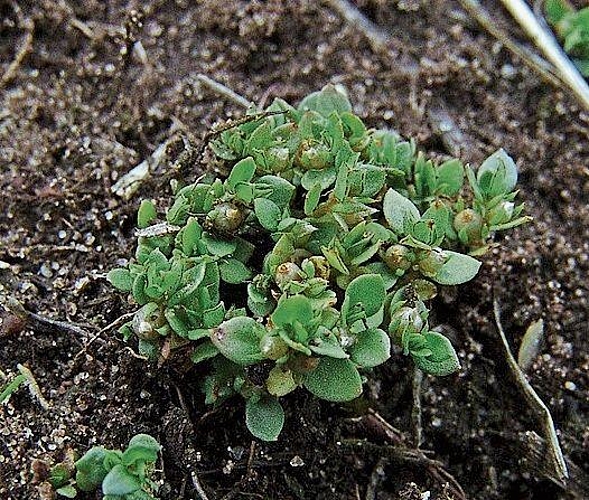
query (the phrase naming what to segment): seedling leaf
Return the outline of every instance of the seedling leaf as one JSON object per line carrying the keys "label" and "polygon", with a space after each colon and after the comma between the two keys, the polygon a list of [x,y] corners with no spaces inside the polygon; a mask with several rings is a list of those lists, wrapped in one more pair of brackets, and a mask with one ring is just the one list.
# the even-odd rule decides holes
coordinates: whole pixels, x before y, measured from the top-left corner
{"label": "seedling leaf", "polygon": [[326,357],[320,359],[318,366],[305,378],[304,385],[311,393],[320,398],[328,401],[337,402],[351,401],[360,395],[362,391],[362,381],[360,375],[353,362],[347,359],[339,359]]}
{"label": "seedling leaf", "polygon": [[425,339],[427,348],[431,354],[424,356],[416,355],[412,352],[412,356],[416,365],[425,372],[437,376],[445,376],[454,372],[460,368],[460,363],[457,355],[449,340],[441,334],[436,332],[431,331],[423,335]]}
{"label": "seedling leaf", "polygon": [[372,368],[381,364],[390,358],[391,343],[390,338],[382,329],[374,328],[360,332],[356,337],[356,341],[350,349],[351,360],[361,367],[366,368]]}
{"label": "seedling leaf", "polygon": [[264,441],[276,441],[284,425],[284,410],[276,398],[272,397],[263,397],[258,399],[254,398],[248,399],[246,403],[246,425],[250,432],[256,437]]}
{"label": "seedling leaf", "polygon": [[393,189],[389,189],[386,194],[383,201],[383,213],[392,230],[398,235],[402,235],[406,233],[406,228],[411,226],[420,219],[420,213],[416,206],[408,199]]}
{"label": "seedling leaf", "polygon": [[448,258],[436,275],[431,278],[441,285],[455,285],[467,282],[475,277],[482,263],[467,255],[458,253],[451,251],[444,251]]}

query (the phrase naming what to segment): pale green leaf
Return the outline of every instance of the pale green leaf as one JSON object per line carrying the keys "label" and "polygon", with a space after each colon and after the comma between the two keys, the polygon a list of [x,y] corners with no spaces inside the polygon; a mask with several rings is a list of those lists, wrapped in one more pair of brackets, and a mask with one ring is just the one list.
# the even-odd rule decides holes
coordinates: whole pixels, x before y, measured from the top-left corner
{"label": "pale green leaf", "polygon": [[366,274],[358,277],[351,281],[346,289],[344,304],[342,307],[342,313],[347,314],[348,311],[357,304],[361,305],[367,316],[371,316],[377,313],[383,307],[385,296],[385,291],[384,280],[380,275],[374,274]]}
{"label": "pale green leaf", "polygon": [[138,210],[137,219],[137,224],[138,228],[142,229],[146,228],[155,220],[157,216],[157,212],[154,203],[150,200],[142,200],[142,201]]}
{"label": "pale green leaf", "polygon": [[400,235],[405,234],[405,228],[412,225],[420,219],[420,213],[416,206],[407,198],[406,198],[393,189],[389,189],[386,194],[383,201],[383,211],[385,218],[394,232]]}
{"label": "pale green leaf", "polygon": [[304,326],[308,324],[313,318],[313,311],[311,303],[307,297],[300,295],[294,295],[294,296],[281,299],[272,315],[272,322],[277,326],[282,327],[292,325],[294,321],[298,321]]}
{"label": "pale green leaf", "polygon": [[446,337],[439,333],[431,331],[422,335],[425,338],[427,349],[422,349],[423,352],[430,353],[426,356],[419,356],[412,352],[412,356],[417,367],[421,369],[425,372],[437,376],[445,376],[454,372],[460,368],[460,363],[457,355],[451,343]]}
{"label": "pale green leaf", "polygon": [[219,268],[221,279],[225,282],[233,284],[240,284],[250,279],[252,274],[249,268],[244,264],[238,260],[233,258],[229,258],[219,264]]}
{"label": "pale green leaf", "polygon": [[113,286],[119,290],[124,292],[128,292],[132,290],[133,286],[133,278],[131,274],[128,269],[122,268],[115,268],[110,271],[107,275],[107,279]]}
{"label": "pale green leaf", "polygon": [[264,441],[276,441],[284,425],[284,410],[276,398],[272,397],[263,397],[259,399],[253,398],[248,399],[246,403],[246,425],[249,431],[256,437]]}
{"label": "pale green leaf", "polygon": [[385,362],[390,357],[391,343],[389,336],[383,330],[376,328],[363,331],[357,334],[356,341],[349,349],[351,360],[363,368],[372,368]]}
{"label": "pale green leaf", "polygon": [[103,495],[120,495],[118,496],[128,495],[136,491],[141,489],[141,483],[138,477],[130,474],[124,466],[119,464],[114,466],[107,474],[102,483],[102,491]]}
{"label": "pale green leaf", "polygon": [[268,199],[264,198],[258,198],[254,200],[254,210],[260,224],[266,229],[270,231],[276,231],[281,220],[281,210],[275,203]]}
{"label": "pale green leaf", "polygon": [[317,368],[308,374],[304,382],[304,386],[314,395],[325,400],[335,402],[340,402],[351,401],[360,395],[362,391],[362,381],[360,375],[353,362],[348,359],[340,359],[325,357],[320,359]]}
{"label": "pale green leaf", "polygon": [[451,251],[444,251],[448,258],[436,274],[432,279],[438,283],[444,285],[455,285],[467,282],[475,277],[481,265],[479,261],[470,256]]}
{"label": "pale green leaf", "polygon": [[266,331],[264,327],[252,318],[246,317],[236,317],[222,323],[219,327],[211,330],[210,337],[213,343],[226,358],[240,365],[246,366],[260,362],[264,357],[259,346],[260,341]]}
{"label": "pale green leaf", "polygon": [[255,173],[256,167],[254,160],[250,157],[248,157],[240,161],[234,165],[228,178],[227,177],[226,185],[231,189],[235,189],[238,183],[246,183],[251,181]]}

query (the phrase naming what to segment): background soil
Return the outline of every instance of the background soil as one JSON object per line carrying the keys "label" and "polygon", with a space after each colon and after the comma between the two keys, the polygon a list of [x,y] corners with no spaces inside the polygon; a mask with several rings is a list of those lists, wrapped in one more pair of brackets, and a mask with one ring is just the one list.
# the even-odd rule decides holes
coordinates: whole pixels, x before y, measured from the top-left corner
{"label": "background soil", "polygon": [[[589,115],[579,109],[573,98],[546,85],[471,20],[457,2],[444,0],[362,0],[357,3],[364,13],[392,37],[387,47],[373,47],[355,26],[348,26],[328,2],[147,0],[143,1],[0,1],[0,93],[0,296],[17,298],[32,312],[82,325],[84,336],[3,313],[0,338],[0,369],[10,378],[19,362],[30,367],[51,407],[46,411],[24,390],[0,408],[0,499],[37,498],[29,470],[33,459],[59,460],[68,447],[82,453],[95,442],[120,449],[136,432],[149,432],[163,444],[162,499],[198,498],[189,473],[195,470],[211,498],[324,499],[461,499],[455,488],[444,486],[450,473],[472,499],[525,499],[588,498],[589,442],[588,270],[589,266]],[[182,374],[145,364],[110,330],[87,345],[99,330],[134,308],[104,280],[105,273],[132,252],[134,215],[142,197],[155,198],[163,211],[168,203],[171,166],[182,148],[181,136],[191,134],[198,139],[214,124],[240,115],[244,110],[202,86],[194,77],[202,72],[258,103],[280,96],[294,103],[330,81],[345,84],[357,112],[370,126],[389,127],[417,140],[420,148],[437,158],[452,153],[475,165],[500,146],[516,158],[521,174],[521,195],[534,222],[501,238],[499,248],[485,257],[483,270],[473,283],[447,291],[435,303],[436,318],[459,348],[464,368],[454,377],[423,380],[423,447],[439,465],[400,451],[411,450],[412,365],[401,356],[374,372],[359,405],[344,408],[315,400],[302,393],[286,399],[287,425],[278,443],[253,443],[244,425],[242,402],[232,402],[209,414],[196,387],[201,373]],[[500,300],[505,328],[515,349],[531,320],[545,319],[546,341],[528,377],[552,412],[573,477],[567,486],[556,485],[543,447],[539,422],[515,385],[503,356],[492,314],[492,296]],[[110,193],[111,184],[168,140],[168,157],[128,203]],[[484,2],[500,25],[521,36],[497,2]],[[8,69],[22,46],[28,46],[18,68]],[[395,434],[379,420],[379,415],[401,431]],[[189,178],[196,178],[200,167],[195,165]]]}

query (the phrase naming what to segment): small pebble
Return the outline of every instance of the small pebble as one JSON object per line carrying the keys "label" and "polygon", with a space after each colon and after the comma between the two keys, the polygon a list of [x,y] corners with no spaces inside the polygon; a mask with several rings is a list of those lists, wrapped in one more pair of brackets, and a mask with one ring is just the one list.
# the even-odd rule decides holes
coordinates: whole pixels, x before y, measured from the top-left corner
{"label": "small pebble", "polygon": [[290,460],[290,465],[293,467],[300,467],[305,465],[304,461],[302,460],[300,456],[296,455]]}

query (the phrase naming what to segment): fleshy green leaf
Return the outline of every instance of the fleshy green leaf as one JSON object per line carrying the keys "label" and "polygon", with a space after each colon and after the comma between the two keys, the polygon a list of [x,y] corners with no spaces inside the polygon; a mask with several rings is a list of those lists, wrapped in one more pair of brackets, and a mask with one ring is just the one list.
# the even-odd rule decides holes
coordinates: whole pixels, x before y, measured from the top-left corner
{"label": "fleshy green leaf", "polygon": [[235,240],[226,240],[215,237],[209,233],[205,232],[202,237],[206,245],[208,252],[212,255],[220,257],[224,257],[231,254],[235,251],[237,244]]}
{"label": "fleshy green leaf", "polygon": [[228,178],[227,177],[226,185],[231,189],[235,189],[238,183],[244,182],[246,183],[251,181],[255,173],[256,167],[254,160],[250,157],[248,157],[240,161],[234,165]]}
{"label": "fleshy green leaf", "polygon": [[437,168],[438,183],[437,191],[442,194],[449,196],[453,196],[459,193],[464,181],[464,168],[461,162],[456,159],[452,159],[445,162]]}
{"label": "fleshy green leaf", "polygon": [[349,349],[351,360],[363,368],[372,368],[385,362],[390,356],[391,342],[389,336],[381,329],[375,328],[363,331],[357,334],[356,341]]}
{"label": "fleshy green leaf", "polygon": [[259,399],[253,398],[248,399],[246,403],[246,425],[249,431],[256,437],[264,441],[276,441],[284,425],[284,410],[276,398],[272,397],[263,397]]}
{"label": "fleshy green leaf", "polygon": [[211,331],[210,336],[211,340],[219,350],[223,356],[240,365],[246,366],[260,362],[264,357],[259,346],[262,337],[266,331],[264,327],[252,318],[246,317],[236,317],[222,323],[219,327]]}
{"label": "fleshy green leaf", "polygon": [[213,343],[209,341],[205,341],[197,346],[192,353],[190,357],[192,362],[195,364],[197,364],[208,359],[210,359],[218,355],[219,351]]}
{"label": "fleshy green leaf", "polygon": [[383,201],[383,212],[387,221],[395,233],[401,235],[406,233],[405,228],[411,226],[420,219],[420,213],[416,206],[407,198],[406,198],[393,189],[389,189],[386,194]]}
{"label": "fleshy green leaf", "polygon": [[233,258],[230,258],[220,263],[219,268],[221,279],[227,283],[236,284],[240,284],[251,278],[252,274],[249,268],[244,264],[238,260]]}
{"label": "fleshy green leaf", "polygon": [[266,388],[270,394],[277,397],[281,397],[293,391],[297,386],[291,371],[280,366],[275,366],[268,375],[266,382]]}
{"label": "fleshy green leaf", "polygon": [[76,471],[76,483],[78,488],[83,491],[93,491],[99,487],[107,473],[107,471],[103,465],[106,454],[106,450],[101,447],[93,447],[82,456],[79,460],[75,462]]}
{"label": "fleshy green leaf", "polygon": [[337,402],[351,401],[360,395],[362,391],[362,381],[360,375],[353,362],[348,359],[340,359],[325,357],[320,359],[317,368],[307,375],[304,385],[311,393],[320,398],[328,401]]}
{"label": "fleshy green leaf", "polygon": [[137,218],[137,222],[138,228],[142,229],[146,228],[155,220],[157,216],[157,212],[155,206],[151,200],[142,200],[142,201],[138,210]]}
{"label": "fleshy green leaf", "polygon": [[328,84],[320,91],[312,93],[303,99],[298,108],[301,111],[305,111],[310,110],[315,111],[327,118],[332,112],[341,113],[352,111],[352,107],[347,97],[344,92],[334,85]]}
{"label": "fleshy green leaf", "polygon": [[516,184],[518,175],[516,166],[513,160],[503,149],[499,149],[485,160],[477,172],[477,181],[480,189],[488,198],[492,198],[498,195],[509,193],[513,190]]}
{"label": "fleshy green leaf", "polygon": [[128,495],[136,491],[141,489],[141,483],[138,477],[130,474],[124,466],[119,464],[114,466],[105,477],[102,483],[102,491],[103,495],[120,495],[118,496]]}
{"label": "fleshy green leaf", "polygon": [[123,465],[128,466],[134,464],[139,461],[148,462],[155,462],[161,447],[157,440],[151,436],[146,434],[138,434],[132,437],[127,448],[123,454],[122,461]]}
{"label": "fleshy green leaf", "polygon": [[437,273],[432,279],[438,283],[444,285],[455,285],[467,282],[475,277],[481,265],[479,261],[470,256],[451,251],[443,252],[449,257]]}
{"label": "fleshy green leaf", "polygon": [[437,376],[445,376],[454,372],[460,368],[460,363],[457,355],[451,343],[446,337],[439,333],[431,331],[423,335],[426,341],[427,349],[423,352],[430,351],[429,355],[425,356],[421,356],[411,353],[417,367],[430,374]]}
{"label": "fleshy green leaf", "polygon": [[259,178],[256,182],[256,186],[267,186],[271,188],[273,192],[265,197],[280,207],[284,208],[288,206],[295,192],[295,187],[288,181],[280,177],[268,175]]}
{"label": "fleshy green leaf", "polygon": [[361,305],[367,316],[371,316],[377,313],[383,307],[385,296],[385,288],[383,279],[380,275],[374,274],[366,274],[358,277],[350,282],[346,290],[344,304],[342,307],[342,313],[347,314],[349,310],[357,304]]}
{"label": "fleshy green leaf", "polygon": [[117,289],[124,292],[128,292],[132,290],[133,286],[133,278],[131,274],[128,269],[122,268],[117,268],[110,270],[107,276],[107,280]]}
{"label": "fleshy green leaf", "polygon": [[55,490],[57,494],[66,498],[74,498],[77,496],[77,492],[76,488],[72,485],[65,485]]}
{"label": "fleshy green leaf", "polygon": [[303,326],[308,324],[313,319],[313,310],[312,305],[309,299],[301,295],[297,295],[280,300],[272,316],[272,321],[276,326],[283,327],[288,325],[292,325],[295,321],[299,321]]}
{"label": "fleshy green leaf", "polygon": [[310,216],[317,207],[319,202],[320,197],[322,192],[322,188],[320,183],[315,183],[307,193],[305,197],[304,207],[304,211],[305,215]]}
{"label": "fleshy green leaf", "polygon": [[266,229],[270,231],[276,231],[281,220],[281,210],[275,203],[268,199],[264,198],[256,198],[254,201],[254,210],[260,224]]}

